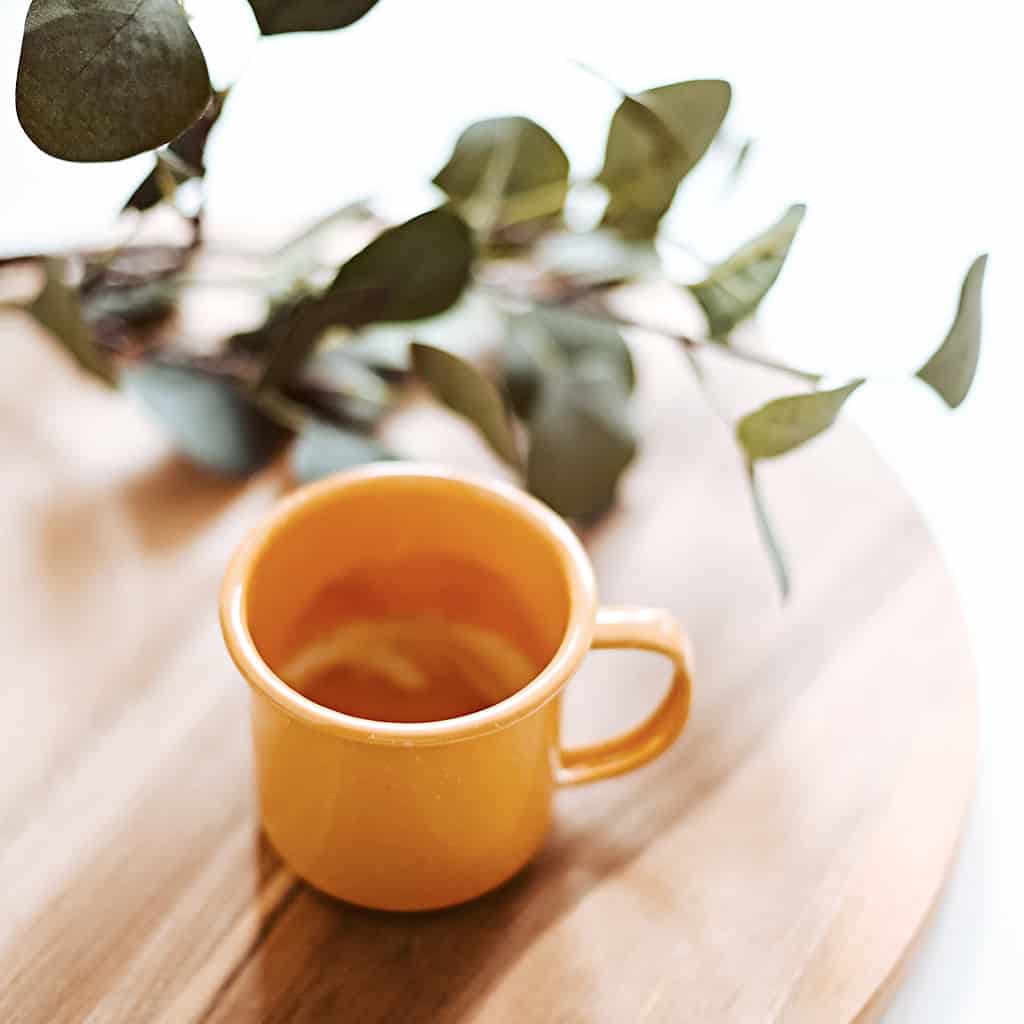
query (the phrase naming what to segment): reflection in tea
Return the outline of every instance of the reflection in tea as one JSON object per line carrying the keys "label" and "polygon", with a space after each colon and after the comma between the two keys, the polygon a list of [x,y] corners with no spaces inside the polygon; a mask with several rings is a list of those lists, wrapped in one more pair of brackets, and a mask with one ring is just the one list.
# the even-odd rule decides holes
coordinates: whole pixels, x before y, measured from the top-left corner
{"label": "reflection in tea", "polygon": [[350,715],[378,721],[415,722],[443,720],[475,712],[500,701],[525,685],[535,674],[532,662],[514,643],[501,634],[468,624],[448,622],[436,616],[351,620],[342,623],[292,657],[283,669],[287,682],[318,704]]}
{"label": "reflection in tea", "polygon": [[278,667],[285,681],[312,700],[331,709],[365,719],[394,722],[426,722],[461,717],[500,702],[532,680],[553,652],[540,642],[527,609],[506,580],[475,562],[439,553],[419,553],[358,566],[324,588],[302,612],[287,655]]}

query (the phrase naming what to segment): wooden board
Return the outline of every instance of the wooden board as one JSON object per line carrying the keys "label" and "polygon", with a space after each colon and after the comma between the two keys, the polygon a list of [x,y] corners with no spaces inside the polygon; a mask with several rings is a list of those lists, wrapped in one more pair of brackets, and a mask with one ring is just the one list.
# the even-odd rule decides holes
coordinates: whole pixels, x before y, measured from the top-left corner
{"label": "wooden board", "polygon": [[[379,915],[334,903],[296,882],[258,835],[251,782],[246,693],[221,649],[214,608],[220,572],[234,543],[283,487],[279,468],[243,486],[218,481],[168,455],[158,431],[129,402],[81,379],[22,317],[0,318],[0,495],[3,501],[0,673],[0,1021],[47,1024],[417,1022],[843,1022],[874,1014],[936,898],[951,859],[972,784],[975,740],[973,671],[956,595],[917,513],[862,437],[846,426],[766,473],[766,489],[794,568],[797,588],[789,606],[780,605],[755,534],[738,460],[724,427],[697,393],[677,352],[651,338],[641,339],[640,406],[649,440],[614,517],[588,538],[606,599],[666,605],[689,625],[698,652],[694,716],[683,741],[661,761],[628,777],[559,794],[555,833],[535,866],[501,890],[463,909],[420,916]],[[567,703],[569,739],[597,736],[641,715],[662,687],[662,665],[645,655],[592,654]],[[476,457],[466,429],[446,419],[440,434],[422,432],[415,414],[405,436],[417,454],[434,454],[442,435],[451,458]],[[720,391],[731,380],[712,366]]]}

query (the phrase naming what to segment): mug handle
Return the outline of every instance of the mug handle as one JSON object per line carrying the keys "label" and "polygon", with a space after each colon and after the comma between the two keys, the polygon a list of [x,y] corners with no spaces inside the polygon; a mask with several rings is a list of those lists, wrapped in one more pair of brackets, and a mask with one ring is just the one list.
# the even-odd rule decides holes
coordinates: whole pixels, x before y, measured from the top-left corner
{"label": "mug handle", "polygon": [[557,785],[574,785],[591,782],[628,772],[654,759],[666,750],[680,734],[688,718],[691,696],[691,684],[689,643],[680,626],[672,616],[663,610],[631,606],[605,606],[598,610],[592,649],[611,648],[629,648],[653,651],[670,658],[674,671],[669,691],[651,716],[638,726],[618,736],[592,745],[570,748],[559,747],[555,779]]}

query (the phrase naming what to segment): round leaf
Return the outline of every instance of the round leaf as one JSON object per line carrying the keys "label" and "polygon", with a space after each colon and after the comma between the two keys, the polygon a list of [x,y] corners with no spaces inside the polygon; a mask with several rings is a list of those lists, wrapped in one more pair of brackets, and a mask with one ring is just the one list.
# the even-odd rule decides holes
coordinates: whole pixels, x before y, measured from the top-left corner
{"label": "round leaf", "polygon": [[547,218],[562,211],[569,188],[569,160],[557,141],[542,127],[526,117],[504,117],[479,121],[469,126],[458,139],[450,159],[433,180],[455,203],[462,204],[474,199],[495,202],[494,214],[490,219],[495,226]]}
{"label": "round leaf", "polygon": [[939,348],[916,374],[939,394],[949,407],[957,408],[967,396],[975,375],[980,349],[982,321],[981,296],[988,255],[978,257],[970,267],[963,283],[957,312],[952,326]]}
{"label": "round leaf", "polygon": [[376,4],[377,0],[248,0],[263,35],[309,31],[328,31],[348,26],[361,18]]}
{"label": "round leaf", "polygon": [[833,424],[846,400],[865,382],[860,378],[843,387],[829,391],[817,391],[773,400],[743,418],[737,426],[738,439],[749,461],[775,457],[786,453],[819,435]]}
{"label": "round leaf", "polygon": [[448,351],[419,343],[413,343],[411,350],[414,371],[428,386],[436,398],[473,425],[496,454],[513,467],[520,467],[520,456],[505,402],[494,384],[475,367]]}
{"label": "round leaf", "polygon": [[123,388],[139,398],[162,423],[180,450],[195,462],[221,473],[242,476],[257,470],[272,458],[286,435],[280,427],[240,394],[234,384],[227,380],[192,368],[153,363],[148,363],[126,370],[122,376]]}
{"label": "round leaf", "polygon": [[16,87],[17,115],[25,132],[40,149],[55,157],[80,162],[117,160],[156,148],[177,137],[203,113],[211,96],[206,61],[177,0],[32,0],[27,16]]}

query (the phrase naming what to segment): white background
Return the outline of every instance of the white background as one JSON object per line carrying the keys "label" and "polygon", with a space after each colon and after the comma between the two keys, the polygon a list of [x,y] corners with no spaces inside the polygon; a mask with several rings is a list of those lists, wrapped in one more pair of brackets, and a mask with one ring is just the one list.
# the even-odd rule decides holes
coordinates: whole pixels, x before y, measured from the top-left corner
{"label": "white background", "polygon": [[[945,905],[888,1019],[891,1023],[1003,1022],[1021,1017],[1018,977],[1024,951],[1024,828],[1021,815],[1024,756],[1019,581],[1024,573],[1020,392],[1024,358],[1024,332],[1016,305],[1022,289],[1024,83],[1017,16],[1004,0],[908,2],[691,4],[633,0],[627,4],[572,0],[521,0],[514,4],[387,0],[347,32],[258,40],[241,0],[190,0],[218,86],[245,72],[209,150],[209,207],[213,228],[282,233],[359,195],[389,192],[414,209],[461,126],[478,116],[514,112],[535,117],[562,141],[581,175],[596,170],[614,95],[571,63],[582,60],[631,90],[690,77],[727,77],[736,86],[729,138],[758,140],[739,190],[724,197],[718,184],[729,156],[723,149],[687,185],[668,226],[712,259],[772,220],[792,201],[807,201],[810,211],[779,286],[764,307],[761,324],[780,355],[799,365],[876,378],[849,406],[915,495],[959,582],[974,636],[981,681],[982,751],[980,786],[960,862]],[[83,238],[106,223],[146,171],[146,157],[98,167],[61,164],[36,152],[17,127],[12,96],[25,0],[0,0],[0,251],[10,252]],[[951,318],[962,276],[972,257],[990,251],[984,352],[975,390],[957,415],[905,376],[937,345]]]}

